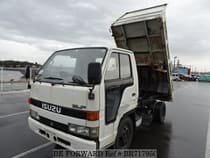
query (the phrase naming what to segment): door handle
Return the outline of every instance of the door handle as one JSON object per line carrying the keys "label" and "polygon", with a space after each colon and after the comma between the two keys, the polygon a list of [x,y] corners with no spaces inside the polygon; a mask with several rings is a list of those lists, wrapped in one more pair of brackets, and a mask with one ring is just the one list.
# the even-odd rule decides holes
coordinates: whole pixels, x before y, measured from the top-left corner
{"label": "door handle", "polygon": [[132,93],[132,97],[136,96],[136,93]]}

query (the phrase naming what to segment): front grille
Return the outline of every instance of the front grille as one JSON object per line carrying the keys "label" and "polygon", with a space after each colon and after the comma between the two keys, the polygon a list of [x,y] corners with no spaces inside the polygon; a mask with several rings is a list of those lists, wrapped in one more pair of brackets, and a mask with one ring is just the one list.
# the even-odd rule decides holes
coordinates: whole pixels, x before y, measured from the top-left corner
{"label": "front grille", "polygon": [[70,133],[68,130],[68,126],[64,124],[57,122],[54,121],[43,117],[41,116],[40,115],[40,120],[37,120],[40,122],[46,125],[56,129],[62,131],[66,133]]}

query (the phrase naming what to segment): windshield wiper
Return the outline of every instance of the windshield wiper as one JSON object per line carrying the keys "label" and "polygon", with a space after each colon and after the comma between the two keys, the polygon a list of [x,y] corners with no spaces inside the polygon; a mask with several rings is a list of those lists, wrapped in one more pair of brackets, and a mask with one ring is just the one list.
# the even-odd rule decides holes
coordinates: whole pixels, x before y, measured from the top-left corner
{"label": "windshield wiper", "polygon": [[49,81],[53,87],[55,84],[60,84],[64,85],[65,83],[64,84],[64,79],[58,77],[54,77],[48,76],[50,77],[45,77],[42,79],[47,79],[52,80],[54,81]]}
{"label": "windshield wiper", "polygon": [[57,80],[64,80],[62,78],[54,77],[44,77],[44,79]]}
{"label": "windshield wiper", "polygon": [[79,83],[77,84],[83,85],[87,84],[81,76],[75,75],[72,77],[72,81],[75,83]]}

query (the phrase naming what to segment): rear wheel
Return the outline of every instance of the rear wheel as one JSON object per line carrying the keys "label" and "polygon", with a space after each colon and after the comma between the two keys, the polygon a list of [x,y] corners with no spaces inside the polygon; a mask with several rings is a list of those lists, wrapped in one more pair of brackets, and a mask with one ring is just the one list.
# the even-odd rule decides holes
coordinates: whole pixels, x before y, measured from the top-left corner
{"label": "rear wheel", "polygon": [[121,120],[120,124],[118,128],[118,131],[115,143],[113,147],[116,149],[128,149],[130,146],[131,145],[134,133],[134,129],[133,120],[132,122],[131,118],[127,117],[122,120]]}
{"label": "rear wheel", "polygon": [[154,121],[159,123],[162,124],[163,124],[165,120],[166,110],[166,106],[164,102],[158,102],[155,104],[154,117],[153,121],[154,119]]}

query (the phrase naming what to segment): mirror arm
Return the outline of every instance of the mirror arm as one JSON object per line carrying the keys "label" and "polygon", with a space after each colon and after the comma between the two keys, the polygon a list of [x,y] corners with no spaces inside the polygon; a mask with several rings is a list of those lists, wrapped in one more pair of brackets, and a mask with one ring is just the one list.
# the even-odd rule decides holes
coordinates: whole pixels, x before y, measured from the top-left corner
{"label": "mirror arm", "polygon": [[94,83],[90,89],[89,88],[88,99],[90,100],[94,100],[95,99],[95,95],[94,95],[93,91],[95,87]]}

